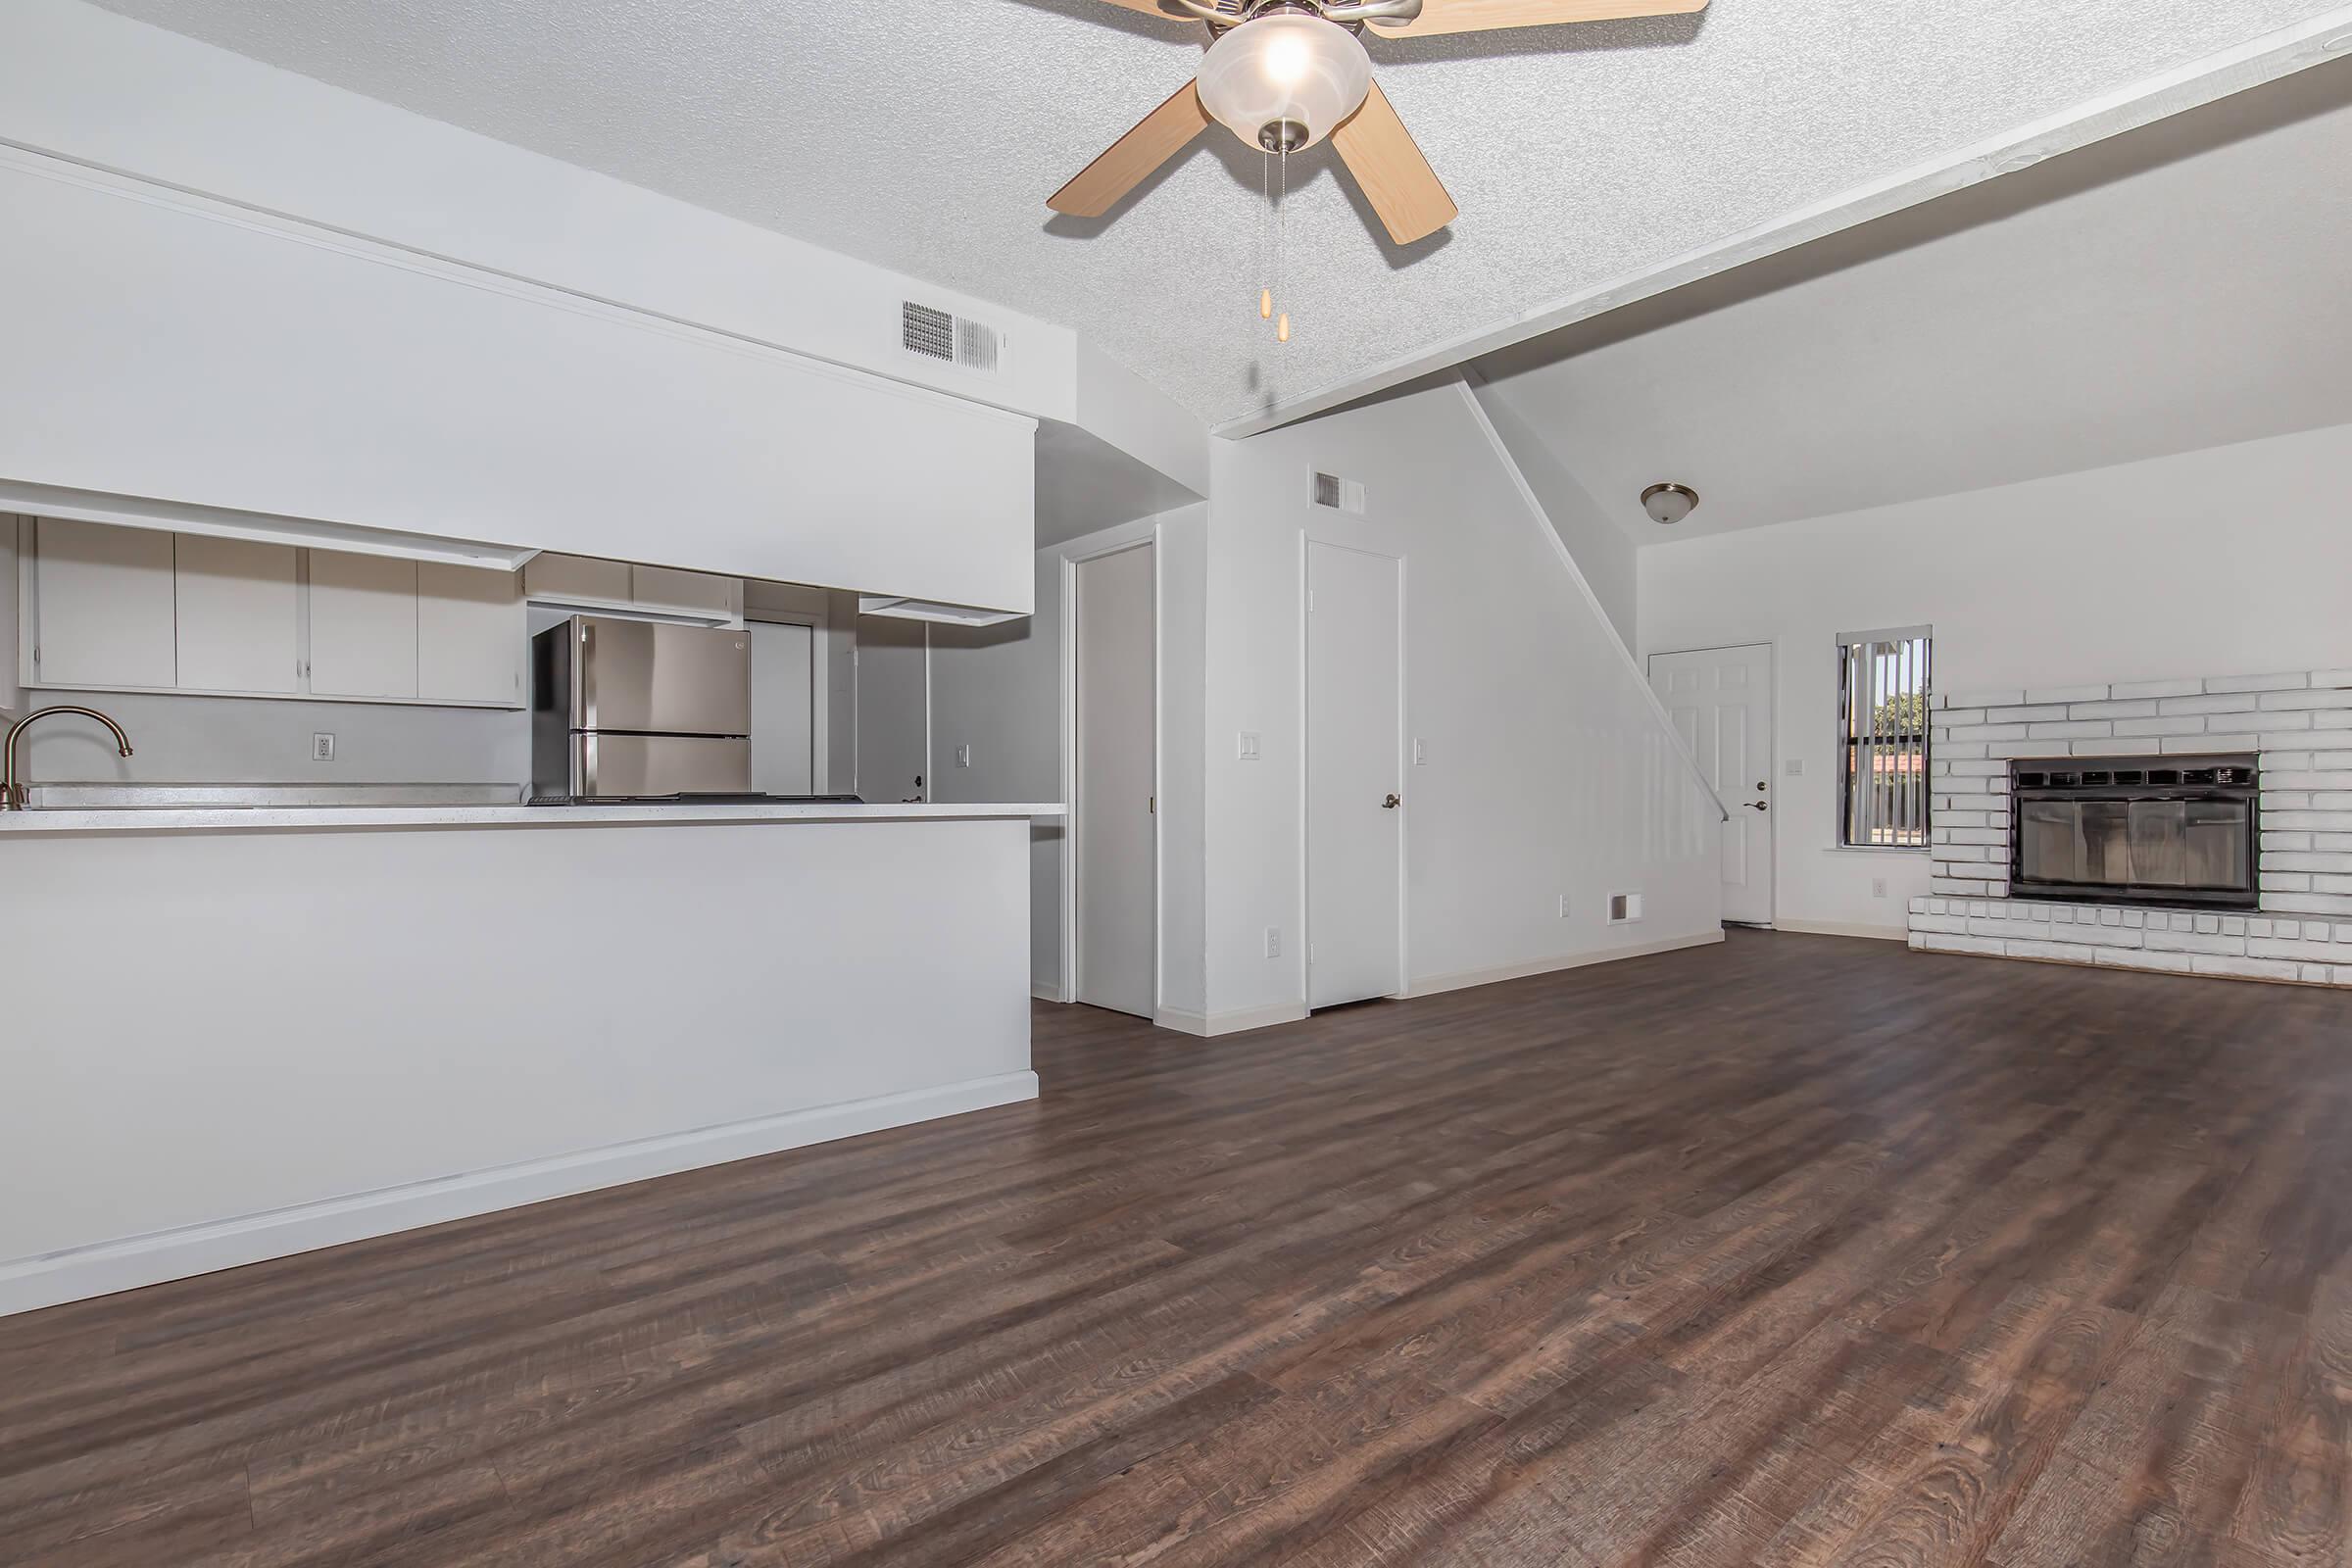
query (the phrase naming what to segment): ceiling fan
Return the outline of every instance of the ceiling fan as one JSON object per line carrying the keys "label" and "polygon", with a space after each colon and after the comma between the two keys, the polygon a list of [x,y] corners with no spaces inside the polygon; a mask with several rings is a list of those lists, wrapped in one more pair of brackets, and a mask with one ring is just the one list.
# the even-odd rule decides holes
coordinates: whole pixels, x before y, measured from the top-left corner
{"label": "ceiling fan", "polygon": [[1396,242],[1412,243],[1450,223],[1459,211],[1374,79],[1362,35],[1402,38],[1697,12],[1709,0],[1106,0],[1131,11],[1174,21],[1206,23],[1212,40],[1196,76],[1049,199],[1051,209],[1073,217],[1099,218],[1215,122],[1268,154],[1287,155],[1328,138]]}

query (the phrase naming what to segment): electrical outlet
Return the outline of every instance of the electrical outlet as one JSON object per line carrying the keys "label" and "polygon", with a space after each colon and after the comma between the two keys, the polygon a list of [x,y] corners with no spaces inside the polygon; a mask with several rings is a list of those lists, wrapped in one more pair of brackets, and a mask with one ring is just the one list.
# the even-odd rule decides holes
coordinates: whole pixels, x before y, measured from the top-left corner
{"label": "electrical outlet", "polygon": [[312,760],[330,763],[335,759],[336,736],[329,732],[315,732],[312,738]]}
{"label": "electrical outlet", "polygon": [[1557,917],[1564,919],[1570,916],[1570,896],[1564,893],[1558,896],[1557,905]]}
{"label": "electrical outlet", "polygon": [[1264,956],[1270,959],[1281,956],[1282,949],[1280,928],[1276,927],[1267,927],[1264,934]]}
{"label": "electrical outlet", "polygon": [[1872,883],[1872,893],[1874,898],[1883,899],[1886,897],[1888,888],[1886,878],[1875,878]]}
{"label": "electrical outlet", "polygon": [[1244,761],[1256,761],[1260,760],[1260,735],[1256,732],[1239,732],[1237,742],[1237,760]]}

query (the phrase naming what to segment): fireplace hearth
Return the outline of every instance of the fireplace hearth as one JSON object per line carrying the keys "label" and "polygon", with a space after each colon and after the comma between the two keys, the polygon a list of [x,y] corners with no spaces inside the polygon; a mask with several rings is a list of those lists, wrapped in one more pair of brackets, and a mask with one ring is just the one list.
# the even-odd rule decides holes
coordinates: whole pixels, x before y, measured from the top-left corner
{"label": "fireplace hearth", "polygon": [[2020,898],[2078,903],[2253,909],[2258,904],[2259,770],[2256,755],[2073,758],[2012,760],[2011,895]]}

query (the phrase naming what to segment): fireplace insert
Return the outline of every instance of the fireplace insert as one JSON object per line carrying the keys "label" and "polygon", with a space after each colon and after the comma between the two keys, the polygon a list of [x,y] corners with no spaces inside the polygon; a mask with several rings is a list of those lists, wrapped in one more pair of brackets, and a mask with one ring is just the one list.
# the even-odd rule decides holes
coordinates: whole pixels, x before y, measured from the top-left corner
{"label": "fireplace insert", "polygon": [[2258,762],[2252,755],[2138,757],[2134,758],[2073,758],[2012,761],[2011,893],[2015,897],[2088,903],[2253,908],[2257,906]]}

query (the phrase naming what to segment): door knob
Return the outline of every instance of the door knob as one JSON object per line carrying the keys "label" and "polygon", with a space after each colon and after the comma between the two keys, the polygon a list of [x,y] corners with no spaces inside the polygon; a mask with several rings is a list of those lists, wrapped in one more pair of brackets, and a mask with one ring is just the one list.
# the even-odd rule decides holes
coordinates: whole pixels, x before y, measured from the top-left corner
{"label": "door knob", "polygon": [[1756,803],[1747,803],[1749,808],[1760,812],[1768,810],[1768,807],[1766,803],[1758,802]]}
{"label": "door knob", "polygon": [[1382,805],[1384,809],[1395,809],[1400,807],[1400,798],[1396,792],[1387,795]]}

